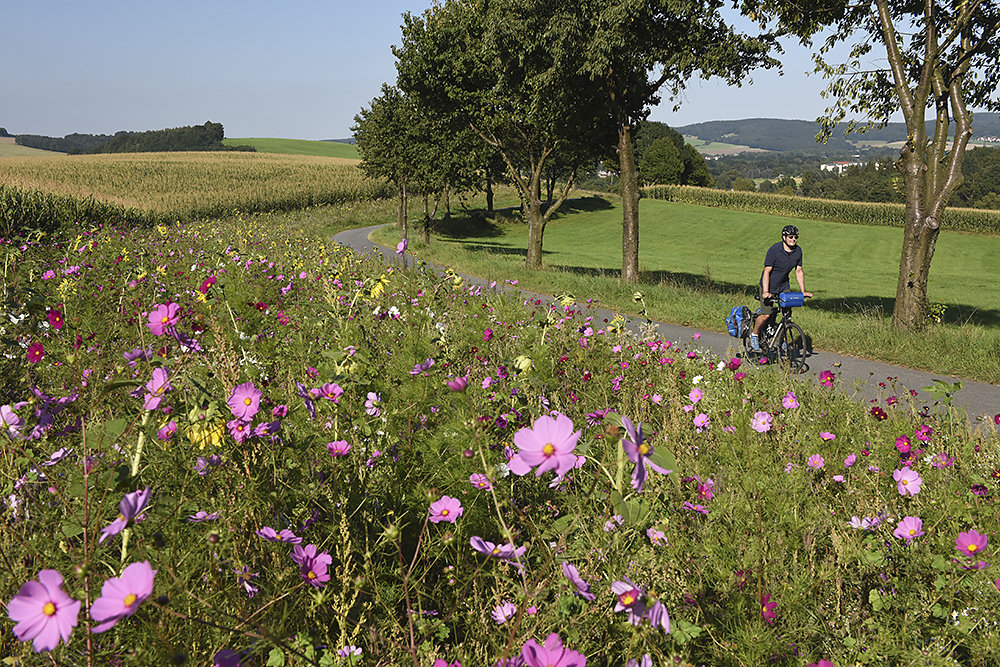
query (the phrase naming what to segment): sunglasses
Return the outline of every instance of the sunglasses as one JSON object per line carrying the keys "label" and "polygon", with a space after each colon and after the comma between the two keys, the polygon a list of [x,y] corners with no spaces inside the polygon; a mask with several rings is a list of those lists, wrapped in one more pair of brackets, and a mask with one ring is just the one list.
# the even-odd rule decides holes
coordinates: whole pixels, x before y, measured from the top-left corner
{"label": "sunglasses", "polygon": [[797,240],[798,239],[798,235],[796,234],[788,234],[790,235],[785,235],[785,238],[795,239]]}

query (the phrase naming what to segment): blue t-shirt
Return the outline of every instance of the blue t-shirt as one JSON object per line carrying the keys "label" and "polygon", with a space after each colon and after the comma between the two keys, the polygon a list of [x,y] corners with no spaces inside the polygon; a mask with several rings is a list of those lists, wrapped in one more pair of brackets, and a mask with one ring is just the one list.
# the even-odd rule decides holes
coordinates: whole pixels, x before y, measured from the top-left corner
{"label": "blue t-shirt", "polygon": [[[785,291],[790,291],[789,276],[794,268],[802,265],[802,249],[797,245],[789,252],[785,250],[783,241],[772,245],[768,250],[765,257],[764,267],[773,267],[769,279],[769,292],[775,294]],[[761,287],[763,287],[763,271],[761,277]]]}

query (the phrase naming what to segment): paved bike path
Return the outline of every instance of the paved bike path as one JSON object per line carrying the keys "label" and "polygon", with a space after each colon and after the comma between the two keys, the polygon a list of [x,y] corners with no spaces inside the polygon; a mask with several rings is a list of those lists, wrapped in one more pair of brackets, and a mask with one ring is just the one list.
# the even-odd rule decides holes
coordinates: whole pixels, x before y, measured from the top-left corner
{"label": "paved bike path", "polygon": [[[840,389],[866,401],[878,397],[880,390],[879,383],[893,377],[899,394],[913,388],[919,393],[915,399],[918,406],[933,406],[936,398],[921,389],[932,384],[933,380],[938,379],[954,384],[956,378],[836,353],[814,348],[807,354],[805,376],[817,379],[821,371],[834,369],[839,377],[838,382]],[[967,412],[970,422],[983,424],[995,428],[993,417],[1000,412],[1000,386],[963,379],[963,388],[955,394],[954,404]],[[700,333],[697,345],[721,356],[735,356],[737,349],[736,339],[726,334],[662,322],[654,322],[662,339],[676,341],[691,341],[695,333]],[[335,235],[333,240],[360,253],[380,254],[388,264],[412,264],[413,258],[406,254],[401,261],[394,249],[374,243],[368,236],[382,224],[344,231]],[[546,302],[554,301],[550,295],[533,292],[498,282],[495,289],[513,292]],[[616,313],[606,309],[598,308],[591,311],[595,319],[612,319]],[[488,287],[490,281],[460,274],[468,284]],[[642,321],[632,316],[627,316],[630,330],[637,331]],[[428,266],[442,273],[445,267],[427,262]],[[726,313],[720,313],[719,321],[722,325]],[[882,388],[882,397],[889,394]]]}

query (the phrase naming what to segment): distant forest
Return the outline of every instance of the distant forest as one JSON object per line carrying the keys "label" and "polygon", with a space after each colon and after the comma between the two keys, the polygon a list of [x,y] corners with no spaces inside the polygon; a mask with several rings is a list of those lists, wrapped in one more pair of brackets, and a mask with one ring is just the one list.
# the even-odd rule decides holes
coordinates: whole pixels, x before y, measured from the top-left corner
{"label": "distant forest", "polygon": [[73,154],[96,153],[118,153],[180,151],[256,151],[252,146],[243,146],[231,147],[223,144],[224,128],[220,123],[207,122],[203,125],[138,132],[120,131],[113,135],[72,134],[59,138],[36,135],[18,135],[15,140],[18,145],[34,148]]}

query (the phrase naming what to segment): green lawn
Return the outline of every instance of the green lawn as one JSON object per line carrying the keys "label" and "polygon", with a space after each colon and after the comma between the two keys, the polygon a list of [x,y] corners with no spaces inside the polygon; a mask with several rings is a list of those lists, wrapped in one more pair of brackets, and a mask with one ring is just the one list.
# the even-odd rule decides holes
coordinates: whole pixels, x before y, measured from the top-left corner
{"label": "green lawn", "polygon": [[22,146],[4,141],[0,141],[0,158],[5,157],[16,157],[40,155],[43,156],[47,155],[50,156],[58,153],[49,151]]}
{"label": "green lawn", "polygon": [[227,138],[222,141],[226,146],[250,145],[255,147],[258,152],[321,156],[356,159],[360,158],[355,145],[338,142],[275,138]]}
{"label": "green lawn", "polygon": [[[947,305],[943,323],[919,335],[893,333],[887,323],[894,299],[902,231],[898,229],[801,220],[645,199],[641,200],[640,263],[643,291],[651,318],[721,331],[728,308],[739,303],[753,304],[751,294],[759,278],[766,248],[779,239],[780,227],[791,222],[800,227],[807,289],[817,296],[795,314],[817,347],[1000,384],[1000,290],[996,289],[995,267],[1000,264],[1000,237],[943,231],[938,240],[931,274],[930,301]],[[593,297],[614,308],[635,313],[638,307],[630,299],[635,287],[618,282],[621,260],[621,211],[617,199],[595,197],[579,200],[545,227],[544,260],[549,271],[529,272],[523,267],[527,237],[525,225],[514,222],[474,227],[457,220],[445,234],[436,235],[429,246],[410,240],[414,253],[488,279],[519,278],[521,285],[552,293],[567,291],[582,299]],[[385,241],[399,235],[397,229],[383,230]]]}

